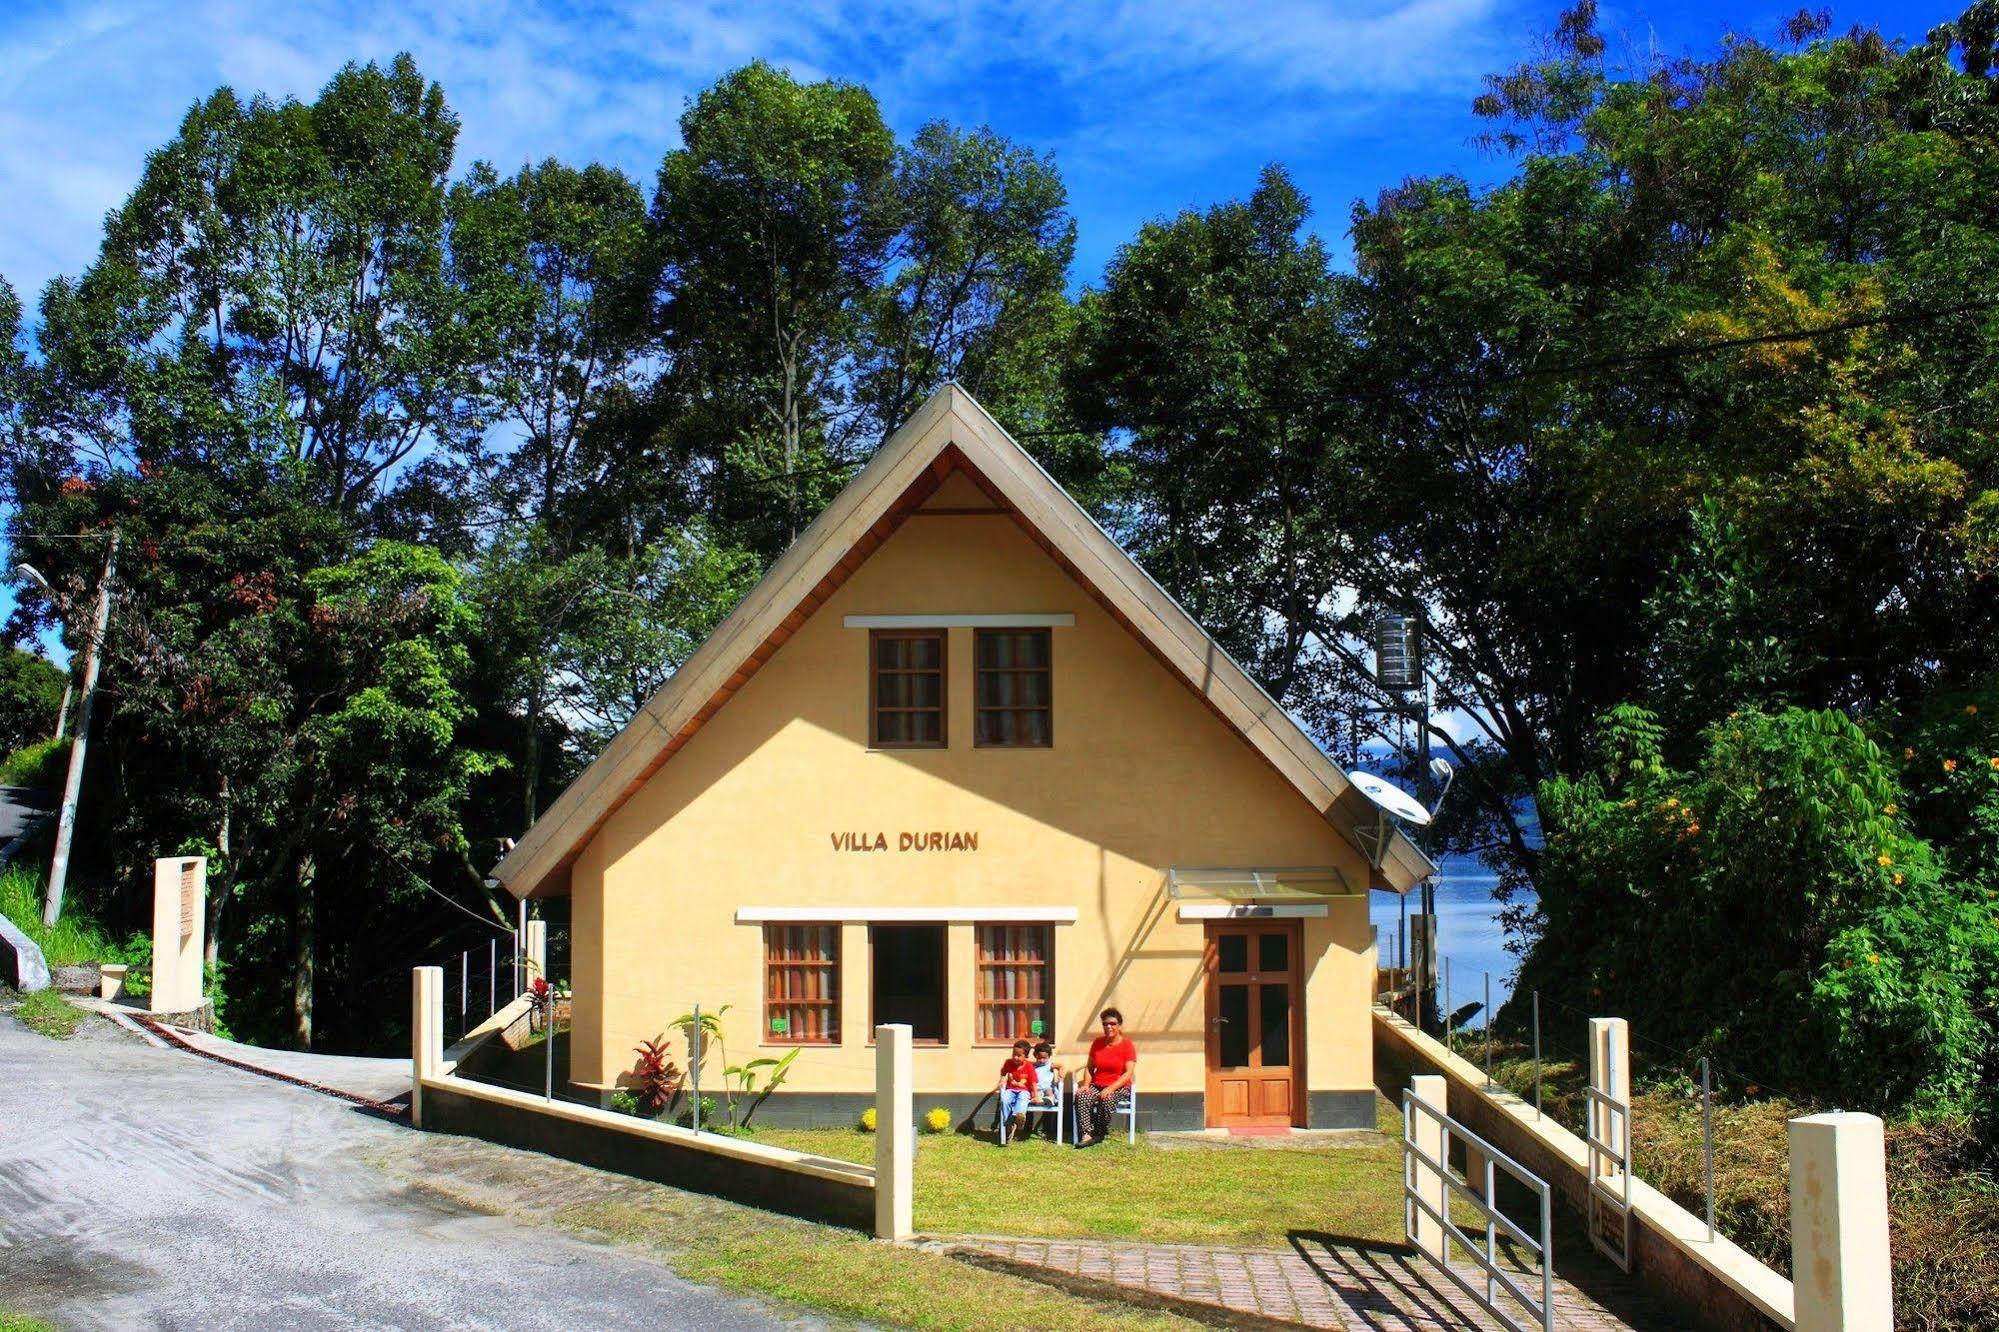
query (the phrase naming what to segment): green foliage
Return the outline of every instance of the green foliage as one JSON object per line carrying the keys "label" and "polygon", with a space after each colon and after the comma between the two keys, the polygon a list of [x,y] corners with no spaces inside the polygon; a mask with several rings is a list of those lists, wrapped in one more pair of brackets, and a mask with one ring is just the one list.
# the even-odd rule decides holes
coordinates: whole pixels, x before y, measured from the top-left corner
{"label": "green foliage", "polygon": [[1999,921],[1986,884],[1956,875],[1918,830],[1901,763],[1841,713],[1794,709],[1738,712],[1711,725],[1697,763],[1683,771],[1660,759],[1658,722],[1641,709],[1623,708],[1604,718],[1595,772],[1544,784],[1541,803],[1549,840],[1542,878],[1542,936],[1521,978],[1580,1007],[1626,1015],[1652,1040],[1715,1056],[1798,1092],[1876,1108],[1968,1109],[1990,1098],[1999,1038],[1989,1001],[1999,977]]}
{"label": "green foliage", "polygon": [[54,736],[64,697],[66,674],[44,657],[9,646],[0,652],[0,752],[13,753]]}
{"label": "green foliage", "polygon": [[70,751],[70,741],[64,738],[52,737],[29,743],[0,759],[0,785],[34,788],[49,791],[60,790],[65,781]]}

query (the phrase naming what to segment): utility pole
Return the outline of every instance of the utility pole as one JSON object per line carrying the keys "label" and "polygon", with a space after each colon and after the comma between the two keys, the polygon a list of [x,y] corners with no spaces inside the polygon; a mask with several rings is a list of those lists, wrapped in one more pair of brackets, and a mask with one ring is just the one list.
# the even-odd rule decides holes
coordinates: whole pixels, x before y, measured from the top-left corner
{"label": "utility pole", "polygon": [[111,531],[99,588],[92,631],[85,645],[86,653],[81,695],[60,812],[43,916],[45,926],[53,929],[61,914],[70,850],[92,716],[103,642],[107,632],[119,535],[115,526]]}

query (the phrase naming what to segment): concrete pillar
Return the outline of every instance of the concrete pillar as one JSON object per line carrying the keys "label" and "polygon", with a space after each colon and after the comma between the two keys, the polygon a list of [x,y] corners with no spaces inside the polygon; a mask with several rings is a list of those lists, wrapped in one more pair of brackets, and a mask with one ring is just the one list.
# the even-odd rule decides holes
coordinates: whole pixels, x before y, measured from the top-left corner
{"label": "concrete pillar", "polygon": [[913,1233],[913,1176],[915,1149],[912,1038],[907,1024],[886,1024],[875,1027],[877,1080],[875,1186],[875,1237],[895,1241],[907,1240]]}
{"label": "concrete pillar", "polygon": [[1803,1332],[1891,1332],[1894,1326],[1883,1124],[1878,1117],[1861,1113],[1833,1112],[1800,1117],[1789,1121],[1790,1198],[1796,1326]]}
{"label": "concrete pillar", "polygon": [[528,982],[538,978],[553,983],[546,970],[546,942],[547,926],[544,920],[532,919],[526,922],[525,951],[528,962]]}
{"label": "concrete pillar", "polygon": [[411,1122],[414,1127],[422,1127],[423,1079],[438,1076],[442,1064],[444,1021],[444,972],[440,966],[413,967],[412,980],[411,1041],[412,1045],[411,1076]]}
{"label": "concrete pillar", "polygon": [[[1630,1072],[1630,1046],[1627,1020],[1620,1018],[1591,1018],[1588,1024],[1590,1059],[1590,1086],[1628,1107],[1631,1095]],[[1631,1155],[1631,1128],[1629,1114],[1614,1114],[1606,1107],[1592,1103],[1591,1114],[1596,1138],[1628,1162]],[[1598,1174],[1602,1176],[1615,1174],[1615,1167],[1607,1165]]]}
{"label": "concrete pillar", "polygon": [[[1419,1156],[1438,1162],[1437,1169],[1424,1165],[1422,1159],[1411,1158],[1417,1197],[1441,1215],[1448,1215],[1448,1203],[1444,1172],[1448,1167],[1448,1136],[1441,1120],[1416,1110],[1412,1115],[1413,1144]],[[1418,1250],[1442,1262],[1446,1255],[1446,1243],[1441,1223],[1421,1210],[1413,1209],[1413,1227],[1408,1237]],[[1447,1081],[1442,1075],[1416,1075],[1409,1080],[1413,1099],[1436,1110],[1439,1115],[1448,1115]]]}
{"label": "concrete pillar", "polygon": [[149,1011],[155,1013],[183,1013],[199,1009],[203,1001],[202,986],[205,943],[205,898],[206,860],[202,857],[175,857],[155,860],[153,925],[152,982]]}

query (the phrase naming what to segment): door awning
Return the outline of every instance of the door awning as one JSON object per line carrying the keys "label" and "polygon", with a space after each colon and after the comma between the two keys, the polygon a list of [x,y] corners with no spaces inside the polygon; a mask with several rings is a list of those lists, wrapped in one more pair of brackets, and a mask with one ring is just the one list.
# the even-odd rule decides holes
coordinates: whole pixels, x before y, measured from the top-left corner
{"label": "door awning", "polygon": [[1366,887],[1354,884],[1339,868],[1331,866],[1273,868],[1172,868],[1168,870],[1168,893],[1173,900],[1272,901],[1298,901],[1362,895]]}

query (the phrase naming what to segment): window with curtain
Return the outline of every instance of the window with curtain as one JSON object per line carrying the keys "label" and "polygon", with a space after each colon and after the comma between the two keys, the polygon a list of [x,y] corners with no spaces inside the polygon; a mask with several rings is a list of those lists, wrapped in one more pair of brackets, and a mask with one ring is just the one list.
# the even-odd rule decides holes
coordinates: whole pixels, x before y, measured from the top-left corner
{"label": "window with curtain", "polygon": [[1021,629],[977,629],[975,636],[975,745],[983,747],[1049,747],[1052,743],[1052,696],[1051,633],[1046,627]]}
{"label": "window with curtain", "polygon": [[764,1037],[766,1043],[833,1044],[839,1043],[839,926],[830,924],[766,925],[766,1019]]}
{"label": "window with curtain", "polygon": [[915,748],[942,747],[946,744],[945,635],[944,629],[902,631],[876,630],[871,633],[871,746],[878,748]]}
{"label": "window with curtain", "polygon": [[1016,1039],[1053,1040],[1052,969],[1052,927],[1041,925],[977,925],[976,1042],[991,1044],[1009,1044]]}

